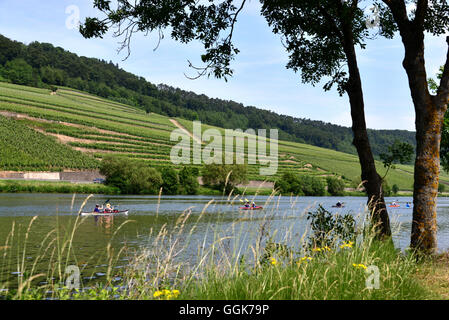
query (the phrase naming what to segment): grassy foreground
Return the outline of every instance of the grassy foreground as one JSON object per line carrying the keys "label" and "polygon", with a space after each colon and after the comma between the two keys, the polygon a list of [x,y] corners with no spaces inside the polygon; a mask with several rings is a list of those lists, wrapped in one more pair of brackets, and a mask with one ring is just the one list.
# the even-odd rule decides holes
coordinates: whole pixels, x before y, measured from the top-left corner
{"label": "grassy foreground", "polygon": [[[435,288],[436,284],[431,285],[419,277],[417,272],[423,267],[430,272],[431,266],[418,264],[410,257],[400,255],[390,244],[368,241],[356,247],[289,260],[281,260],[271,257],[267,263],[260,265],[250,265],[243,263],[217,266],[209,265],[200,277],[179,279],[161,286],[155,286],[153,280],[148,281],[136,269],[127,271],[134,275],[132,285],[127,284],[128,289],[122,290],[119,286],[111,287],[106,284],[80,291],[72,291],[61,287],[52,288],[52,299],[109,300],[113,299],[136,300],[169,300],[173,299],[188,300],[371,300],[396,300],[439,299],[448,297],[447,292]],[[6,298],[15,299],[41,299],[48,298],[48,289],[33,288],[22,292],[14,291]],[[370,281],[370,269],[379,268],[379,287],[375,287],[375,280]],[[366,284],[372,282],[373,288],[368,288]],[[447,280],[447,276],[437,281]]]}
{"label": "grassy foreground", "polygon": [[[306,248],[308,229],[302,236],[288,231],[265,229],[266,225],[272,217],[272,213],[267,213],[265,217],[255,217],[249,213],[235,218],[232,228],[233,233],[215,231],[212,239],[198,241],[196,259],[188,261],[180,258],[191,242],[191,237],[206,214],[207,204],[201,214],[195,217],[188,212],[181,214],[171,227],[165,224],[158,230],[150,229],[151,244],[134,252],[126,267],[115,272],[114,267],[128,248],[112,248],[110,244],[101,252],[96,252],[95,256],[104,255],[108,268],[107,274],[99,284],[82,285],[76,290],[67,288],[64,271],[68,265],[77,266],[83,271],[83,263],[77,260],[75,247],[73,243],[77,229],[87,218],[76,218],[73,227],[64,226],[65,232],[51,231],[40,243],[42,250],[33,263],[26,261],[27,240],[37,217],[32,218],[22,239],[18,239],[14,226],[4,245],[0,245],[0,252],[4,267],[7,260],[24,277],[18,277],[17,283],[0,283],[0,298],[29,300],[40,299],[153,300],[183,299],[188,300],[206,299],[219,300],[249,299],[262,300],[368,300],[373,299],[386,300],[440,299],[448,296],[444,291],[447,286],[445,270],[449,259],[417,261],[411,254],[395,249],[391,241],[379,242],[367,233],[365,226],[359,225],[355,242],[335,241],[332,245],[320,248]],[[246,243],[242,234],[248,233],[235,227],[239,222],[252,220],[262,222],[254,242]],[[283,241],[274,243],[273,236],[278,232],[284,232]],[[127,220],[115,230],[113,238],[123,226],[131,221]],[[234,246],[229,246],[227,239],[235,240]],[[45,271],[37,269],[40,264],[46,265]],[[18,258],[10,257],[16,253]],[[188,220],[195,220],[189,225]]]}

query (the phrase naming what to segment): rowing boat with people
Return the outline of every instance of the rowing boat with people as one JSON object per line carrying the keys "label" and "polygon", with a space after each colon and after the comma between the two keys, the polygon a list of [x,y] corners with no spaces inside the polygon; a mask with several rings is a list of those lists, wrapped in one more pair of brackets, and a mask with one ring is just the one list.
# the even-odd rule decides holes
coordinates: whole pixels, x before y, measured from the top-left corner
{"label": "rowing boat with people", "polygon": [[129,210],[120,210],[122,211],[117,210],[113,210],[109,212],[101,211],[103,212],[82,212],[81,211],[80,216],[107,216],[124,215],[128,215]]}

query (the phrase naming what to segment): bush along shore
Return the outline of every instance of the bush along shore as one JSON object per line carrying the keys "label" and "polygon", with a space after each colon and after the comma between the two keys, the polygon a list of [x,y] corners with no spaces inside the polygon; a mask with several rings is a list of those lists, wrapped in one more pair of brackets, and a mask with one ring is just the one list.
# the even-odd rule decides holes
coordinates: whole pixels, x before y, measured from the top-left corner
{"label": "bush along shore", "polygon": [[[231,193],[235,194],[262,195],[270,195],[274,189],[263,187],[240,187],[248,182],[248,172],[247,165],[220,165],[214,164],[204,165],[200,171],[197,167],[185,166],[177,170],[169,166],[160,168],[154,168],[139,161],[132,161],[123,157],[108,155],[101,161],[100,173],[106,177],[104,184],[80,183],[75,183],[56,181],[0,180],[0,192],[84,193],[111,194],[157,195],[161,193],[165,195],[222,195]],[[275,182],[275,190],[284,195],[305,196],[324,196],[365,195],[360,191],[346,192],[343,180],[333,177],[327,177],[325,181],[317,177],[300,175],[288,172]],[[200,174],[203,182],[202,186],[198,182]]]}
{"label": "bush along shore", "polygon": [[[76,260],[76,230],[87,218],[77,218],[72,228],[63,234],[52,232],[41,241],[44,249],[32,264],[26,261],[26,242],[20,242],[19,259],[9,259],[10,263],[17,264],[17,271],[25,276],[18,278],[15,284],[0,282],[1,294],[4,299],[146,299],[166,300],[181,299],[252,299],[256,300],[305,299],[317,300],[336,299],[433,299],[442,298],[434,283],[430,285],[424,279],[432,267],[428,260],[418,259],[409,251],[402,252],[395,248],[392,241],[377,241],[371,232],[365,216],[334,216],[321,207],[315,211],[304,213],[310,223],[302,236],[293,231],[294,221],[290,221],[288,229],[273,229],[268,227],[274,212],[268,212],[262,217],[258,216],[253,230],[233,228],[233,234],[226,230],[213,230],[208,246],[204,246],[205,238],[193,239],[192,235],[205,216],[207,205],[200,215],[193,218],[188,210],[172,225],[163,224],[158,230],[151,229],[148,237],[154,241],[129,255],[128,248],[105,248],[104,254],[108,269],[102,282],[87,286],[82,283],[76,288],[68,286],[63,273],[68,265],[78,265],[83,273],[83,262]],[[3,257],[8,257],[15,249],[12,238],[1,248]],[[126,266],[118,275],[114,268],[117,264],[121,264],[125,253],[130,257]],[[197,247],[197,257],[182,255],[190,246]],[[36,217],[29,224],[25,237],[32,232]],[[46,270],[36,270],[39,263],[46,263]],[[244,217],[248,222],[255,218],[250,213]]]}
{"label": "bush along shore", "polygon": [[0,192],[7,193],[67,193],[90,194],[102,194],[113,195],[120,194],[120,190],[116,187],[102,184],[86,183],[76,183],[57,181],[46,181],[24,180],[0,180]]}

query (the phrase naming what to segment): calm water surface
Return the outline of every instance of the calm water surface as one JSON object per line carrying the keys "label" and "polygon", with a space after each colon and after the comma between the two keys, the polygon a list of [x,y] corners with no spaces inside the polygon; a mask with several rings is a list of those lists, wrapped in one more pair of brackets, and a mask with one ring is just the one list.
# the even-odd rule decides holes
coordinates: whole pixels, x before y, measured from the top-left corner
{"label": "calm water surface", "polygon": [[[85,280],[100,279],[104,276],[108,265],[105,253],[105,249],[109,242],[116,251],[125,246],[130,249],[122,253],[114,268],[123,268],[127,264],[132,252],[153,246],[155,235],[164,224],[171,233],[179,232],[175,228],[176,222],[183,213],[188,215],[184,228],[178,237],[181,242],[185,242],[186,249],[178,259],[193,260],[200,250],[205,250],[219,237],[227,237],[226,249],[244,253],[260,236],[261,230],[278,241],[298,242],[306,230],[307,225],[306,212],[316,209],[319,204],[335,214],[349,213],[360,218],[365,210],[366,197],[346,197],[339,199],[333,197],[300,197],[296,198],[259,196],[247,198],[263,206],[265,210],[244,212],[238,209],[242,205],[239,200],[208,196],[164,196],[159,200],[157,196],[102,196],[96,195],[87,201],[84,211],[91,211],[96,203],[100,204],[109,199],[121,209],[130,209],[128,217],[101,218],[89,217],[83,218],[73,237],[74,263],[87,266],[81,273]],[[42,242],[50,232],[57,230],[61,237],[70,236],[78,211],[87,196],[60,194],[0,194],[0,248],[7,243],[11,248],[6,258],[0,251],[0,282],[11,281],[21,276],[18,266],[22,260],[31,265],[37,256],[41,255],[45,247]],[[413,199],[409,197],[386,198],[386,202],[399,201],[401,208],[388,208],[396,246],[403,249],[409,245],[412,213],[412,209],[405,208],[405,204]],[[440,250],[449,249],[449,198],[438,198],[438,245]],[[36,264],[36,270],[43,272],[47,271],[49,267],[45,259]],[[30,230],[26,244],[24,239],[29,224],[33,216],[37,216]],[[338,199],[346,203],[344,208],[331,208]]]}

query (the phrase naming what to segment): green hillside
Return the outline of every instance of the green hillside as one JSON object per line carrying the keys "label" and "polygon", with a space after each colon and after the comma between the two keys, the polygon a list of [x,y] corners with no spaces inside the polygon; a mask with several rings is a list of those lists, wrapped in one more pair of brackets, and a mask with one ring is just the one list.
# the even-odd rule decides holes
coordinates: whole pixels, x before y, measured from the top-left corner
{"label": "green hillside", "polygon": [[[279,114],[252,106],[245,106],[238,102],[214,98],[162,84],[156,85],[137,75],[132,74],[120,68],[117,64],[94,58],[82,57],[48,43],[33,42],[27,45],[7,38],[0,34],[0,77],[12,83],[48,89],[54,86],[64,86],[139,108],[148,112],[191,120],[199,120],[203,123],[224,128],[237,129],[267,129],[274,128],[278,129],[280,139],[307,144],[348,153],[356,154],[356,149],[352,144],[353,134],[351,128],[309,119],[299,118]],[[367,129],[372,151],[377,159],[381,153],[388,153],[388,146],[398,140],[416,146],[414,132],[403,130],[377,130]],[[271,109],[277,109],[274,104]]]}
{"label": "green hillside", "polygon": [[0,148],[1,152],[0,157],[0,167],[4,170],[26,170],[30,171],[39,170],[50,170],[59,171],[68,168],[72,169],[95,168],[98,166],[98,161],[91,157],[79,151],[74,150],[68,146],[58,143],[56,139],[31,129],[25,125],[17,121],[0,116]]}
{"label": "green hillside", "polygon": [[[170,120],[176,120],[187,130],[192,131],[192,122],[184,119],[175,119],[153,113],[147,113],[140,109],[71,89],[60,87],[54,96],[49,90],[4,83],[0,83],[0,127],[1,137],[0,170],[58,170],[62,168],[90,169],[99,166],[99,161],[107,154],[114,154],[143,161],[156,168],[167,166],[182,167],[174,165],[170,162],[170,150],[177,142],[170,141],[170,133],[178,127]],[[349,154],[304,144],[286,141],[279,141],[279,168],[277,174],[268,178],[272,181],[285,171],[290,171],[325,178],[330,175],[342,177],[349,187],[360,181],[360,167],[356,156]],[[413,167],[401,165],[389,172],[387,181],[391,185],[396,184],[403,190],[411,190],[413,182]],[[250,180],[265,180],[267,176],[259,176],[259,165],[249,165]],[[449,183],[449,175],[442,174],[441,180]],[[381,174],[385,171],[382,164],[377,162],[378,169]],[[223,132],[222,128],[204,125],[202,129],[215,128]]]}

